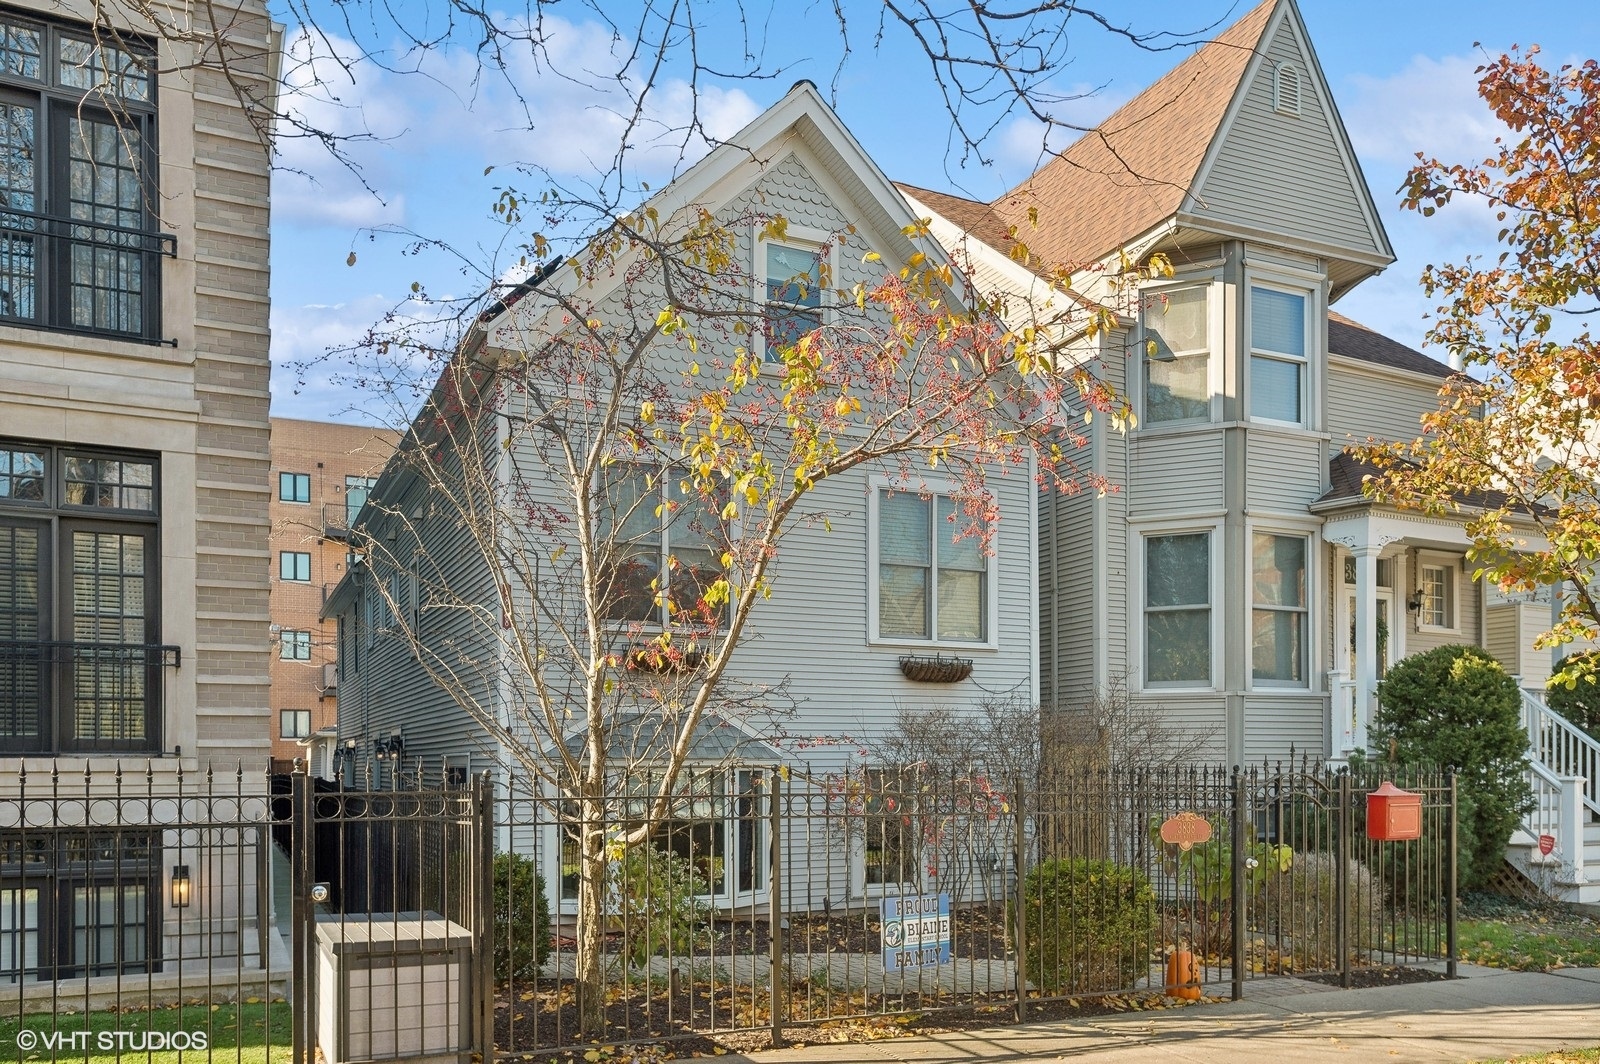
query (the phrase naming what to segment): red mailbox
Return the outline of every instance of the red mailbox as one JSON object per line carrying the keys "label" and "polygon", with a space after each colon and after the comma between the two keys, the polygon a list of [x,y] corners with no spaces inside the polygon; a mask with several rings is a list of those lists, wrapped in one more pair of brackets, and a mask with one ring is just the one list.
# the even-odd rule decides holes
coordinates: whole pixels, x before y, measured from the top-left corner
{"label": "red mailbox", "polygon": [[1421,835],[1422,807],[1422,795],[1397,788],[1389,781],[1384,781],[1379,788],[1367,795],[1367,835],[1369,839],[1384,841],[1402,841],[1418,839]]}

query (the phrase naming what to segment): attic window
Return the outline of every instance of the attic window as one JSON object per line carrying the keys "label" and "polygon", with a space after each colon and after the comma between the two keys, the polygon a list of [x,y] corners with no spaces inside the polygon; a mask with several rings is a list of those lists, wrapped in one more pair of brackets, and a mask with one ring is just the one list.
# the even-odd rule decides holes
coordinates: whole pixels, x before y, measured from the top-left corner
{"label": "attic window", "polygon": [[1274,109],[1279,113],[1299,115],[1301,111],[1301,84],[1299,71],[1293,66],[1284,64],[1276,67],[1274,81]]}

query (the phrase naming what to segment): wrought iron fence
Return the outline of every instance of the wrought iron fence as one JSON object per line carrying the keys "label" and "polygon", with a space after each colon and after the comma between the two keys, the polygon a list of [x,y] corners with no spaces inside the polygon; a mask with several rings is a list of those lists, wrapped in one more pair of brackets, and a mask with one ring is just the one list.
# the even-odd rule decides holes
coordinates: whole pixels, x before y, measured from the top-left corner
{"label": "wrought iron fence", "polygon": [[[415,1054],[539,1055],[567,1047],[758,1031],[778,1040],[814,1025],[957,1009],[1025,1019],[1047,1002],[1117,995],[1242,996],[1252,981],[1289,975],[1344,983],[1360,968],[1439,961],[1454,969],[1454,781],[1410,770],[1328,771],[1309,765],[1065,773],[1031,781],[921,766],[792,777],[774,765],[691,770],[662,810],[649,807],[658,781],[638,774],[586,802],[505,779],[382,765],[349,788],[296,773],[273,794],[264,775],[193,772],[170,760],[140,772],[19,773],[0,797],[0,1045],[32,1031],[38,1058],[83,1057],[87,1015],[115,1009],[116,1024],[204,1035],[214,1056],[261,1045],[295,1060],[401,1058]],[[1391,843],[1368,838],[1365,797],[1383,777],[1420,796],[1419,839]],[[596,925],[579,921],[581,893],[592,885]]]}
{"label": "wrought iron fence", "polygon": [[[599,1038],[607,1043],[766,1029],[778,1040],[787,1027],[950,1009],[996,1011],[1021,1018],[1042,1001],[1131,994],[1241,997],[1250,981],[1293,975],[1346,984],[1359,968],[1440,961],[1453,971],[1454,785],[1441,775],[1389,768],[1396,781],[1421,798],[1420,839],[1383,843],[1367,838],[1365,800],[1381,769],[1330,771],[1304,763],[1232,771],[1216,767],[1068,774],[1034,782],[929,768],[858,771],[786,781],[777,770],[719,768],[691,774],[662,817],[645,827],[643,801],[654,781],[632,779],[634,797],[584,804],[503,784],[496,846],[522,855],[496,863],[496,1042],[501,1053],[535,1053]],[[533,917],[505,920],[507,891],[533,892],[532,874],[543,875],[555,934],[548,950],[529,944]],[[585,847],[604,868],[601,928],[585,942],[578,916]]]}

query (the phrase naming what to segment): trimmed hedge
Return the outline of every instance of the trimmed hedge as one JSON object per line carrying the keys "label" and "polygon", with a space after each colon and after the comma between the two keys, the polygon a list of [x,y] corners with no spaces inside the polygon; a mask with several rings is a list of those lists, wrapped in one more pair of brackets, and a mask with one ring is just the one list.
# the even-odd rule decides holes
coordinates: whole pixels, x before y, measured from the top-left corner
{"label": "trimmed hedge", "polygon": [[1527,779],[1527,738],[1520,721],[1521,694],[1515,680],[1484,649],[1450,644],[1409,657],[1395,664],[1379,687],[1379,709],[1374,722],[1373,741],[1378,750],[1391,747],[1392,759],[1402,763],[1431,763],[1458,776],[1459,849],[1459,887],[1464,890],[1484,890],[1504,862],[1506,842],[1533,800]]}
{"label": "trimmed hedge", "polygon": [[1153,888],[1139,869],[1103,860],[1084,858],[1065,858],[1042,863],[1029,872],[1024,881],[1024,942],[1027,976],[1037,989],[1048,994],[1132,989],[1135,980],[1149,973],[1156,918]]}

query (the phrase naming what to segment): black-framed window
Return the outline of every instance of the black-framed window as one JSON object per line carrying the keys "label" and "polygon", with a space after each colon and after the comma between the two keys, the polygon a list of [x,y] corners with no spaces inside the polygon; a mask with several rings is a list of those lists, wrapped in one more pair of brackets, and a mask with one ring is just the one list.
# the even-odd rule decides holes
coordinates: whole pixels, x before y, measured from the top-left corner
{"label": "black-framed window", "polygon": [[97,333],[148,341],[160,341],[160,258],[174,253],[175,239],[158,231],[155,67],[153,50],[127,35],[50,21],[0,8],[0,321],[66,331]]}
{"label": "black-framed window", "polygon": [[286,551],[279,551],[280,570],[279,575],[280,580],[294,582],[308,582],[312,579],[310,573],[311,561],[311,556],[309,552]]}
{"label": "black-framed window", "polygon": [[160,845],[154,831],[122,828],[99,830],[44,828],[0,831],[0,985],[151,971],[159,969],[161,913]]}
{"label": "black-framed window", "polygon": [[305,473],[280,472],[278,495],[279,501],[307,505],[310,501],[310,475]]}
{"label": "black-framed window", "polygon": [[296,739],[309,737],[311,733],[311,715],[309,710],[280,710],[280,737],[286,739]]}
{"label": "black-framed window", "polygon": [[285,630],[280,633],[280,660],[309,661],[311,656],[311,632],[307,630]]}
{"label": "black-framed window", "polygon": [[159,640],[159,464],[155,456],[112,452],[54,444],[0,440],[0,749],[69,752],[152,752],[161,750],[162,669],[171,659]]}

